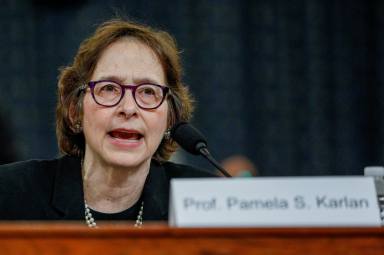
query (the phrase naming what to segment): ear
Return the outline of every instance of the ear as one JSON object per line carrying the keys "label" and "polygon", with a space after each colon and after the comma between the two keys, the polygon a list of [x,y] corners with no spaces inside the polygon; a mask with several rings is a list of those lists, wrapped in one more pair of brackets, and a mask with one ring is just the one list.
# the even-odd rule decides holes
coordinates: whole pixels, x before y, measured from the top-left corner
{"label": "ear", "polygon": [[72,131],[77,132],[78,132],[78,126],[82,124],[82,100],[84,98],[80,97],[75,101],[76,100],[71,101],[68,111],[68,116],[70,123],[70,124]]}

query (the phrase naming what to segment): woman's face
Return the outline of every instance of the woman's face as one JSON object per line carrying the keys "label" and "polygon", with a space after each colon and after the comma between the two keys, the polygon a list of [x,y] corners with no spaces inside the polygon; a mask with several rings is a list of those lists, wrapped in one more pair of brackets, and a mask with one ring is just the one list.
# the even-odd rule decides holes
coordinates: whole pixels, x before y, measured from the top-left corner
{"label": "woman's face", "polygon": [[[143,110],[136,105],[131,90],[127,89],[123,98],[118,105],[111,107],[106,107],[96,104],[89,89],[85,95],[83,105],[83,128],[85,137],[86,145],[85,155],[86,159],[103,164],[135,168],[149,162],[157,149],[162,139],[167,126],[167,121],[168,105],[166,99],[158,108],[151,110]],[[147,82],[165,85],[165,78],[163,69],[156,55],[149,47],[135,39],[129,38],[123,38],[111,44],[103,51],[91,78],[92,81],[105,80],[110,80],[127,85],[134,85]]]}

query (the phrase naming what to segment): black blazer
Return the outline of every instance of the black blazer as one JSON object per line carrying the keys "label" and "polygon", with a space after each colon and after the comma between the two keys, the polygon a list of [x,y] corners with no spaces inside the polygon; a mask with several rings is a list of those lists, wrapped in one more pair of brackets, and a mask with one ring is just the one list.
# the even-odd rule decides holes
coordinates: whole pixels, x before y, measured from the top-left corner
{"label": "black blazer", "polygon": [[[83,188],[80,163],[80,159],[76,157],[65,156],[58,159],[50,160],[33,160],[9,164],[0,166],[0,220],[84,220],[84,201]],[[152,160],[150,170],[143,189],[142,198],[145,204],[145,208],[143,216],[143,220],[168,220],[168,215],[170,178],[213,177],[213,174],[188,166],[167,162],[160,164]]]}

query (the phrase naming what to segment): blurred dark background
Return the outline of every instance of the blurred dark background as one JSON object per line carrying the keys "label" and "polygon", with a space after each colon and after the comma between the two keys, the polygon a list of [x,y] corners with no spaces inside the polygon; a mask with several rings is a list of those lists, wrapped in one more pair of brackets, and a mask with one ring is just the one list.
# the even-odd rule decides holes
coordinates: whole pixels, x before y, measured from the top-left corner
{"label": "blurred dark background", "polygon": [[[0,77],[1,147],[3,162],[33,158],[49,158],[58,156],[54,127],[55,117],[56,87],[58,68],[71,62],[80,42],[94,31],[97,24],[116,15],[124,16],[168,31],[175,36],[181,49],[185,71],[184,79],[196,98],[197,107],[193,122],[208,138],[212,153],[220,160],[232,154],[242,154],[248,156],[258,167],[260,174],[265,176],[288,175],[330,175],[361,174],[365,165],[383,165],[384,151],[384,102],[382,98],[384,87],[384,7],[384,1],[342,0],[198,0],[172,1],[168,0],[88,1],[0,0]],[[209,167],[202,159],[179,153],[178,159],[200,166]]]}

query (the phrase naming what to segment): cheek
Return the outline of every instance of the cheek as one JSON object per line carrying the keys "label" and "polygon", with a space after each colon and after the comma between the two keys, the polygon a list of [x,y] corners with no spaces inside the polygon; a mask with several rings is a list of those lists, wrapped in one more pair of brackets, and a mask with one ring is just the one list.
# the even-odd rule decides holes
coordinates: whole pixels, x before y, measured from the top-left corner
{"label": "cheek", "polygon": [[151,129],[153,134],[156,136],[161,140],[168,126],[168,107],[164,107],[154,116],[151,119],[151,125],[150,129]]}
{"label": "cheek", "polygon": [[88,97],[89,98],[84,98],[83,111],[83,124],[85,131],[91,132],[99,127],[104,126],[105,121],[106,117],[104,112],[99,110],[101,109],[95,103],[90,100],[94,100],[93,99]]}

